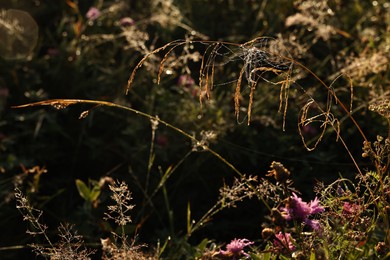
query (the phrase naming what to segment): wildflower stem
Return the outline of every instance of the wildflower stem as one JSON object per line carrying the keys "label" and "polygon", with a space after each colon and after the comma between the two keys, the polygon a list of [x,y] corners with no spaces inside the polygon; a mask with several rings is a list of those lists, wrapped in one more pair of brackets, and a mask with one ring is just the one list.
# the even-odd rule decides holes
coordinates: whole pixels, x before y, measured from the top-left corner
{"label": "wildflower stem", "polygon": [[[63,105],[65,109],[68,105],[81,104],[92,104],[100,106],[106,106],[113,107],[129,111],[141,116],[148,118],[150,120],[154,120],[170,128],[197,143],[200,143],[200,141],[190,134],[177,127],[176,127],[165,121],[156,116],[151,115],[135,109],[125,106],[117,104],[111,102],[94,100],[74,99],[53,99],[39,102],[31,103],[18,106],[13,106],[13,108],[22,108],[34,106],[42,106],[47,105],[54,106]],[[204,149],[208,151],[224,163],[242,178],[243,174],[229,162],[218,153],[207,146],[203,146]]]}

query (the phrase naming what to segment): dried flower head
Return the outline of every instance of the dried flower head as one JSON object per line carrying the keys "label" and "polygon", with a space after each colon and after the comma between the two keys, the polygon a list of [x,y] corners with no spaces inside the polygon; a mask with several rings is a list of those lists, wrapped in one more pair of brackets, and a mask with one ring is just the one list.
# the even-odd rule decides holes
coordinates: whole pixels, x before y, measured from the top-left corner
{"label": "dried flower head", "polygon": [[224,186],[220,188],[219,193],[220,191],[220,200],[224,208],[225,207],[236,207],[237,203],[245,199],[246,198],[250,198],[255,195],[255,192],[247,185],[257,182],[257,179],[255,175],[255,177],[243,175],[240,179],[235,179],[233,184],[230,186],[224,185]]}
{"label": "dried flower head", "polygon": [[115,201],[115,205],[108,206],[109,213],[105,213],[107,219],[111,219],[121,226],[125,226],[127,224],[132,222],[131,218],[128,214],[134,207],[134,205],[130,204],[131,199],[132,201],[131,193],[128,189],[127,183],[123,182],[117,182],[113,185],[109,185],[109,187],[112,192],[111,198]]}
{"label": "dried flower head", "polygon": [[265,240],[271,237],[275,234],[275,231],[273,229],[269,228],[265,228],[263,229],[261,234],[263,239]]}
{"label": "dried flower head", "polygon": [[336,33],[336,29],[331,25],[329,23],[329,18],[333,16],[334,14],[333,10],[328,6],[328,1],[324,0],[318,0],[314,1],[310,0],[295,0],[294,4],[298,10],[298,13],[288,17],[285,22],[287,27],[295,25],[300,25],[306,28],[310,31],[314,30],[315,35],[317,39],[321,38],[324,40],[329,40],[332,35]]}
{"label": "dried flower head", "polygon": [[375,52],[367,54],[368,53],[362,53],[357,57],[352,56],[346,58],[346,64],[341,70],[341,72],[347,75],[355,82],[361,86],[369,86],[370,83],[368,83],[367,77],[374,74],[378,74],[387,70],[390,59],[388,55],[385,51],[380,50]]}
{"label": "dried flower head", "polygon": [[270,166],[271,170],[269,171],[268,172],[267,176],[272,176],[278,181],[282,183],[284,183],[288,180],[290,175],[290,171],[284,167],[282,163],[274,161],[273,161]]}
{"label": "dried flower head", "polygon": [[[373,102],[369,105],[369,110],[370,110],[379,114],[386,118],[390,119],[390,98],[387,99],[377,100]],[[390,63],[390,60],[389,61]]]}
{"label": "dried flower head", "polygon": [[271,218],[273,223],[277,226],[279,226],[284,227],[286,224],[286,218],[278,209],[274,208],[271,211]]}

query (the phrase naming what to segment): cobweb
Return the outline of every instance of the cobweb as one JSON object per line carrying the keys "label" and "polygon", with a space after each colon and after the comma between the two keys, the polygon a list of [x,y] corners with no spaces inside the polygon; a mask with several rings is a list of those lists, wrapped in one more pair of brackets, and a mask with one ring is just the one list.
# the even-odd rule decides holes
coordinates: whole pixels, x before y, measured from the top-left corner
{"label": "cobweb", "polygon": [[[231,85],[235,86],[234,100],[235,104],[235,112],[238,122],[242,97],[249,94],[246,117],[249,125],[250,122],[255,90],[260,82],[264,82],[268,84],[277,85],[280,87],[280,100],[279,111],[283,112],[285,118],[287,108],[288,98],[288,93],[293,65],[293,60],[290,56],[281,39],[266,37],[261,37],[243,44],[237,44],[221,42],[207,43],[207,47],[204,53],[200,70],[199,85],[203,92],[205,97],[210,98],[212,90],[216,87],[224,85]],[[224,77],[216,77],[216,71],[222,70]],[[236,68],[234,73],[225,73],[229,67]]]}
{"label": "cobweb", "polygon": [[31,15],[26,12],[18,10],[13,9],[5,10],[0,9],[0,56],[6,59],[21,59],[25,58],[29,56],[36,45],[38,40],[38,26],[34,20]]}
{"label": "cobweb", "polygon": [[[266,77],[265,72],[275,72],[279,73],[286,72],[292,69],[293,64],[292,59],[283,44],[282,40],[276,38],[262,37],[243,44],[236,44],[221,42],[211,43],[203,43],[208,45],[204,57],[207,57],[204,68],[204,75],[211,74],[215,69],[236,64],[242,68],[245,76],[246,82],[250,85],[261,80],[265,80],[270,83],[269,78]],[[223,82],[220,79],[218,83],[213,81],[213,86],[224,85],[237,82],[238,78],[232,80]]]}
{"label": "cobweb", "polygon": [[255,90],[259,82],[264,82],[269,83],[280,87],[280,103],[279,110],[286,114],[288,97],[288,91],[290,83],[290,78],[293,68],[294,61],[290,56],[283,43],[282,39],[267,37],[259,37],[242,44],[220,41],[205,41],[179,40],[171,42],[153,51],[145,56],[137,65],[132,72],[128,82],[126,93],[130,89],[137,71],[148,58],[157,54],[165,53],[160,63],[157,79],[159,85],[163,72],[169,68],[169,56],[174,54],[175,49],[188,45],[200,45],[199,48],[189,48],[195,49],[201,53],[200,66],[199,72],[200,102],[211,97],[211,93],[214,88],[227,85],[234,86],[235,90],[234,96],[235,108],[235,112],[238,120],[242,97],[245,92],[249,92],[249,96],[247,108],[247,119],[249,125]]}

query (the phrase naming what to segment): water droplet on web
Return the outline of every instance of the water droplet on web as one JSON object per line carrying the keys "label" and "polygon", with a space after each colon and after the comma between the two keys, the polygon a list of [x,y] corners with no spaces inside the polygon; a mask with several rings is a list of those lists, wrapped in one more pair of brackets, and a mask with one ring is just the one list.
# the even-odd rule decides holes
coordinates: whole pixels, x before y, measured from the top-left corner
{"label": "water droplet on web", "polygon": [[55,103],[51,104],[54,108],[59,110],[64,109],[68,106],[68,104],[60,103]]}
{"label": "water droplet on web", "polygon": [[84,111],[80,114],[79,119],[83,119],[87,117],[89,115],[89,111],[87,110],[88,111]]}

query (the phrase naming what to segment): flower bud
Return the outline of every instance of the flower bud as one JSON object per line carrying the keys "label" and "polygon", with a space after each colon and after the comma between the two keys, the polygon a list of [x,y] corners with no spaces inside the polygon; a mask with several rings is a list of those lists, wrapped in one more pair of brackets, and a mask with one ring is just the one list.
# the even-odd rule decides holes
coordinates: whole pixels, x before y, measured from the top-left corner
{"label": "flower bud", "polygon": [[271,167],[272,170],[268,171],[267,177],[268,176],[273,176],[278,182],[285,183],[288,179],[290,175],[290,171],[284,167],[282,163],[274,161],[273,161],[270,167]]}

